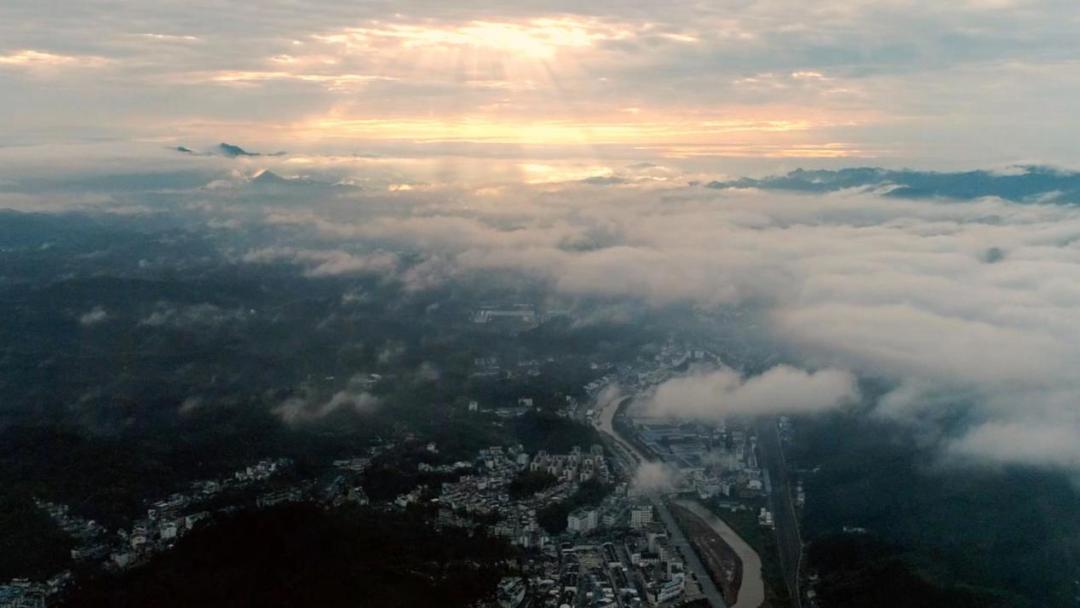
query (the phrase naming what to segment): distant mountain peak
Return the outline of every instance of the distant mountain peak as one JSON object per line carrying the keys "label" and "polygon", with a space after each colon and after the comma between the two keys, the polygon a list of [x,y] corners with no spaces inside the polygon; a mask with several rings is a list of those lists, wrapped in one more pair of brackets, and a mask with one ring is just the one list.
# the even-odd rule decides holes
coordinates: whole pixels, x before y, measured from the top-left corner
{"label": "distant mountain peak", "polygon": [[204,152],[200,152],[187,146],[182,145],[178,145],[171,149],[179,153],[198,156],[211,156],[220,155],[228,158],[249,157],[261,157],[265,156],[270,157],[284,156],[286,152],[282,151],[271,153],[252,152],[238,145],[222,142]]}
{"label": "distant mountain peak", "polygon": [[283,177],[267,169],[263,169],[256,174],[252,179],[252,183],[263,185],[288,183],[294,181]]}
{"label": "distant mountain peak", "polygon": [[218,145],[218,150],[224,155],[233,158],[243,156],[247,156],[251,157],[256,156],[261,156],[261,154],[248,151],[239,146],[223,142]]}

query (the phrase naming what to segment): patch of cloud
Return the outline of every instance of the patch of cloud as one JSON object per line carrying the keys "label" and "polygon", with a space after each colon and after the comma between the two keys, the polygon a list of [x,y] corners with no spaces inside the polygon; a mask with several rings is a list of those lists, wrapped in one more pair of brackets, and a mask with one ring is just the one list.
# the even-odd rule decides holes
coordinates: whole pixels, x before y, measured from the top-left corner
{"label": "patch of cloud", "polygon": [[810,372],[780,364],[759,375],[746,377],[729,368],[698,372],[668,380],[658,386],[648,401],[647,410],[654,415],[706,419],[720,419],[728,416],[815,413],[854,403],[859,397],[856,377],[849,371],[827,369]]}
{"label": "patch of cloud", "polygon": [[1076,441],[1075,424],[1050,424],[1035,422],[991,422],[974,428],[950,446],[949,455],[961,462],[1016,464],[1039,467],[1049,467],[1073,470],[1080,470],[1080,442]]}
{"label": "patch of cloud", "polygon": [[365,304],[370,303],[374,301],[373,295],[360,288],[354,288],[343,293],[341,297],[341,306],[347,306]]}
{"label": "patch of cloud", "polygon": [[638,467],[631,481],[630,488],[631,493],[643,495],[665,494],[674,491],[678,485],[679,475],[678,471],[668,465],[661,462],[642,462]]}
{"label": "patch of cloud", "polygon": [[29,70],[51,70],[69,68],[98,68],[106,65],[110,62],[105,57],[85,55],[68,55],[30,49],[25,49],[0,55],[0,68],[5,67],[19,68]]}
{"label": "patch of cloud", "polygon": [[309,394],[289,398],[273,408],[272,413],[287,424],[294,425],[314,422],[322,419],[331,414],[341,411],[349,411],[359,414],[367,414],[375,411],[381,403],[378,397],[366,392],[356,392],[349,390],[343,390],[337,392],[326,400],[315,399]]}
{"label": "patch of cloud", "polygon": [[196,396],[192,396],[185,398],[178,408],[177,412],[182,416],[190,415],[205,407],[205,401],[202,397]]}
{"label": "patch of cloud", "polygon": [[150,33],[142,33],[136,35],[146,39],[163,42],[178,43],[191,43],[202,42],[201,38],[192,35],[176,34]]}
{"label": "patch of cloud", "polygon": [[625,26],[583,17],[564,16],[560,18],[543,18],[510,21],[476,20],[463,23],[424,24],[386,23],[374,23],[369,27],[353,27],[338,33],[318,36],[319,41],[345,48],[349,53],[372,52],[385,52],[389,47],[406,52],[425,51],[443,53],[456,53],[464,50],[489,49],[537,59],[553,59],[560,51],[588,48],[604,41],[626,39],[634,34]]}
{"label": "patch of cloud", "polygon": [[406,351],[405,345],[399,342],[391,341],[385,344],[377,354],[377,360],[379,364],[386,365],[398,360],[403,356]]}
{"label": "patch of cloud", "polygon": [[109,316],[108,312],[101,306],[96,306],[89,311],[80,315],[79,320],[80,326],[88,327],[100,324],[108,320]]}

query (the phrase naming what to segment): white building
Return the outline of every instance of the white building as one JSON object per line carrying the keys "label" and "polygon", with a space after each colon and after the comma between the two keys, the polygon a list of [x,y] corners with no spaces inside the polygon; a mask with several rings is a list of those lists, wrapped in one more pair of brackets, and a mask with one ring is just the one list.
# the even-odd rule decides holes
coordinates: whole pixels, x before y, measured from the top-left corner
{"label": "white building", "polygon": [[630,524],[632,528],[638,529],[643,528],[652,523],[653,519],[653,514],[651,506],[645,505],[647,506],[636,507],[631,510],[631,517]]}
{"label": "white building", "polygon": [[162,523],[159,531],[160,537],[164,540],[171,540],[177,538],[178,532],[178,526],[174,521]]}
{"label": "white building", "polygon": [[774,521],[773,514],[765,508],[761,508],[758,516],[759,524],[764,527],[770,528],[774,528]]}
{"label": "white building", "polygon": [[598,520],[598,516],[595,510],[590,509],[572,512],[567,518],[567,527],[570,532],[581,534],[589,532],[597,528]]}

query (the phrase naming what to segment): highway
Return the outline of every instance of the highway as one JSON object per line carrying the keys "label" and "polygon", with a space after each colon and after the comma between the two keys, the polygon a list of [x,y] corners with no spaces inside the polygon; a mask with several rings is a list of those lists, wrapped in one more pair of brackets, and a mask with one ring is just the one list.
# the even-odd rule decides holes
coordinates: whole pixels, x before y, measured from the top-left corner
{"label": "highway", "polygon": [[771,483],[771,491],[769,495],[769,509],[773,511],[780,563],[786,585],[794,607],[801,608],[801,596],[799,590],[799,573],[803,547],[799,525],[791,490],[788,481],[787,470],[778,430],[776,417],[763,417],[757,423],[760,464],[765,470]]}

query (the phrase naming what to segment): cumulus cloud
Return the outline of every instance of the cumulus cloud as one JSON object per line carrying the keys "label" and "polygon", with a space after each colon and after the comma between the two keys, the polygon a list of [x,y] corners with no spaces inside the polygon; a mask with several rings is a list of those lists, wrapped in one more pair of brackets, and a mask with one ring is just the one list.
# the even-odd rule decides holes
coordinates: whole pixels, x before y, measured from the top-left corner
{"label": "cumulus cloud", "polygon": [[380,349],[377,355],[377,361],[381,364],[388,364],[398,360],[403,356],[406,351],[405,345],[399,342],[389,341]]}
{"label": "cumulus cloud", "polygon": [[184,399],[179,406],[177,411],[180,415],[185,416],[190,415],[204,408],[205,406],[205,400],[200,396],[191,396]]}
{"label": "cumulus cloud", "polygon": [[79,322],[82,326],[87,327],[100,324],[108,320],[109,316],[106,310],[100,306],[95,306],[93,309],[79,316]]}
{"label": "cumulus cloud", "polygon": [[291,397],[272,409],[271,412],[287,424],[300,424],[313,422],[322,419],[335,412],[347,410],[360,414],[372,413],[379,406],[380,401],[377,397],[366,392],[354,392],[350,390],[343,390],[337,392],[327,400],[321,401],[313,398],[309,395]]}
{"label": "cumulus cloud", "polygon": [[950,446],[950,455],[961,460],[980,462],[991,462],[1003,464],[1021,464],[1033,466],[1046,466],[1076,470],[1080,468],[1080,444],[1077,440],[1075,425],[1055,425],[1030,421],[1020,422],[993,422],[978,426]]}
{"label": "cumulus cloud", "polygon": [[680,416],[696,418],[719,418],[736,415],[793,414],[818,412],[851,403],[857,399],[859,393],[855,376],[849,371],[830,369],[809,372],[781,364],[757,376],[746,377],[733,370],[726,368],[671,379],[659,385],[649,400],[647,406],[651,414],[666,416]]}
{"label": "cumulus cloud", "polygon": [[0,54],[0,68],[8,66],[30,70],[30,69],[91,68],[101,67],[108,64],[109,60],[103,57],[93,56],[86,56],[66,55],[30,49],[24,49],[6,54]]}

